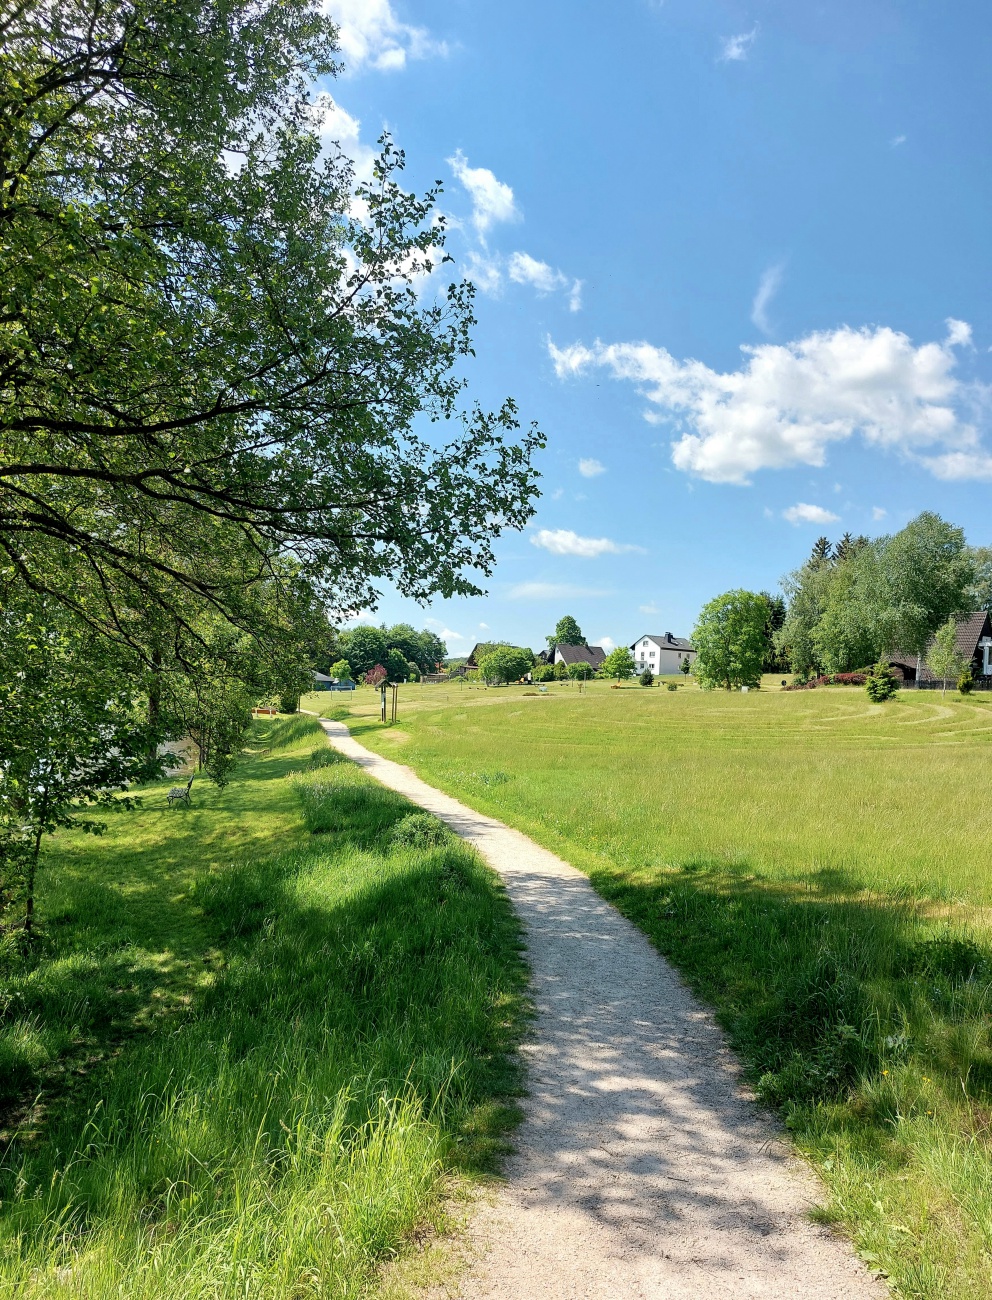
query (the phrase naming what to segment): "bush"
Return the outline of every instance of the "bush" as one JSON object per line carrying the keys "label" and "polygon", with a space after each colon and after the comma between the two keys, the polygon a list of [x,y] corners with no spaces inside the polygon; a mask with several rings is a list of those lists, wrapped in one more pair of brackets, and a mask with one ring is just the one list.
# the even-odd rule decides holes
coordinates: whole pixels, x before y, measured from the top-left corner
{"label": "bush", "polygon": [[678,683],[671,682],[666,684],[666,689],[672,692],[677,691],[678,687]]}
{"label": "bush", "polygon": [[969,694],[973,689],[974,684],[970,669],[966,669],[959,678],[957,684],[958,691],[962,694]]}
{"label": "bush", "polygon": [[294,714],[298,712],[300,701],[300,694],[291,692],[289,693],[281,694],[279,698],[279,712],[286,714]]}
{"label": "bush", "polygon": [[649,687],[653,685],[654,679],[654,675],[650,669],[646,669],[640,674],[639,681],[641,686]]}
{"label": "bush", "polygon": [[882,660],[872,668],[871,672],[866,679],[865,686],[869,699],[873,702],[883,702],[893,697],[898,689],[898,683],[887,662]]}
{"label": "bush", "polygon": [[390,838],[393,845],[414,848],[434,848],[450,843],[452,839],[452,833],[446,825],[436,817],[426,812],[408,814],[394,825]]}
{"label": "bush", "polygon": [[420,682],[421,678],[421,673],[418,665],[411,662],[409,664],[409,673],[408,680],[411,682]]}
{"label": "bush", "polygon": [[554,680],[555,674],[551,665],[545,664],[536,664],[531,670],[531,678],[534,683],[543,683]]}
{"label": "bush", "polygon": [[563,680],[568,678],[568,666],[562,662],[558,662],[553,667],[553,677],[558,680]]}

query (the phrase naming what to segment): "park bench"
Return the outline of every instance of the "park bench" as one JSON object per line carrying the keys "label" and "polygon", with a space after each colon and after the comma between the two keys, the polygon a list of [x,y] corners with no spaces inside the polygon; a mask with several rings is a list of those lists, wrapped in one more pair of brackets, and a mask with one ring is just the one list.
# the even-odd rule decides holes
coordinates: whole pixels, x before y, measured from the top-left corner
{"label": "park bench", "polygon": [[184,802],[190,805],[190,792],[193,781],[195,777],[195,773],[190,776],[186,785],[174,787],[168,792],[167,801],[170,806],[180,802]]}

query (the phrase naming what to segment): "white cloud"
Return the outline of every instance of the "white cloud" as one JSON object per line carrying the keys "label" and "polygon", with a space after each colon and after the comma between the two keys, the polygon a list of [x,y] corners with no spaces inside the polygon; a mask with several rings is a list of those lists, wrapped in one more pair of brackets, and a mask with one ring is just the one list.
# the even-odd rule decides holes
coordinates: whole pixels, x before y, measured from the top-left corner
{"label": "white cloud", "polygon": [[463,635],[446,627],[442,621],[432,618],[425,618],[425,624],[435,630],[442,640],[456,640],[460,641],[466,639]]}
{"label": "white cloud", "polygon": [[577,312],[581,310],[583,281],[576,278],[572,283],[569,295],[569,310],[573,312]]}
{"label": "white cloud", "polygon": [[650,604],[639,606],[639,611],[647,615],[656,615],[660,613],[659,608],[652,603]]}
{"label": "white cloud", "polygon": [[886,517],[887,511],[883,508],[878,506],[872,507],[872,519],[875,521],[879,521]]}
{"label": "white cloud", "polygon": [[462,152],[458,150],[448,161],[458,179],[470,196],[473,205],[472,220],[481,238],[493,224],[518,220],[520,215],[515,205],[513,191],[510,186],[498,180],[492,171],[484,167],[472,168]]}
{"label": "white cloud", "polygon": [[418,59],[436,55],[446,55],[448,51],[444,42],[434,41],[425,29],[402,23],[394,14],[390,0],[325,0],[325,10],[338,27],[341,53],[347,72],[357,72],[367,67],[382,71],[395,71],[403,68],[408,58]]}
{"label": "white cloud", "polygon": [[945,341],[945,347],[962,346],[973,347],[972,327],[967,323],[949,316],[946,320],[948,331]]}
{"label": "white cloud", "polygon": [[651,423],[673,422],[679,434],[671,449],[674,466],[713,482],[744,484],[760,469],[824,465],[829,446],[860,433],[868,443],[915,458],[937,476],[950,479],[992,477],[992,458],[980,445],[977,431],[965,411],[989,399],[989,390],[962,383],[953,373],[957,358],[952,348],[966,340],[964,322],[953,322],[947,340],[916,345],[904,334],[887,327],[821,331],[787,344],[744,347],[745,363],[737,370],[723,374],[696,360],[677,361],[666,349],[646,343],[574,345],[560,349],[549,339],[549,352],[560,378],[578,375],[594,366],[608,369],[614,378],[637,383],[652,406],[644,415]]}
{"label": "white cloud", "polygon": [[615,647],[615,642],[608,636],[603,636],[593,643],[602,647],[602,649],[608,653]]}
{"label": "white cloud", "polygon": [[725,39],[722,44],[719,61],[743,61],[747,59],[758,32],[758,25],[756,24],[749,32],[738,34]]}
{"label": "white cloud", "polygon": [[541,600],[575,598],[591,598],[606,597],[614,594],[609,590],[580,587],[567,584],[558,584],[546,582],[532,581],[518,584],[511,588],[508,593],[509,599],[522,600]]}
{"label": "white cloud", "polygon": [[906,134],[898,134],[890,140],[890,146],[893,148],[897,148],[906,142],[907,138]]}
{"label": "white cloud", "polygon": [[550,500],[555,501],[561,499],[564,494],[564,489],[559,487],[550,494]]}
{"label": "white cloud", "polygon": [[608,538],[593,538],[583,537],[570,530],[562,529],[555,530],[541,529],[529,539],[532,544],[553,554],[561,556],[576,556],[584,558],[595,558],[605,554],[619,554],[635,552],[644,553],[643,548],[635,545],[618,543]]}
{"label": "white cloud", "polygon": [[508,261],[508,275],[511,280],[520,284],[529,284],[542,294],[547,294],[567,286],[569,282],[561,272],[523,252],[513,252]]}
{"label": "white cloud", "polygon": [[484,622],[480,622],[478,626],[480,630],[489,630],[489,625]]}
{"label": "white cloud", "polygon": [[751,321],[765,334],[771,333],[771,327],[767,313],[769,305],[781,286],[784,268],[781,262],[766,269],[762,275],[752,304]]}
{"label": "white cloud", "polygon": [[579,474],[587,478],[593,478],[606,472],[606,467],[595,458],[581,458],[578,463]]}
{"label": "white cloud", "polygon": [[472,250],[467,256],[464,269],[467,278],[471,280],[479,290],[491,296],[498,296],[502,290],[502,273],[499,259]]}
{"label": "white cloud", "polygon": [[838,521],[839,516],[819,506],[801,502],[783,511],[783,518],[795,525],[802,523],[826,524]]}
{"label": "white cloud", "polygon": [[325,149],[332,144],[338,145],[341,151],[354,164],[356,180],[363,182],[371,181],[376,151],[362,141],[360,133],[361,121],[345,110],[327,92],[322,92],[314,100],[314,109],[317,119],[317,127],[322,144]]}

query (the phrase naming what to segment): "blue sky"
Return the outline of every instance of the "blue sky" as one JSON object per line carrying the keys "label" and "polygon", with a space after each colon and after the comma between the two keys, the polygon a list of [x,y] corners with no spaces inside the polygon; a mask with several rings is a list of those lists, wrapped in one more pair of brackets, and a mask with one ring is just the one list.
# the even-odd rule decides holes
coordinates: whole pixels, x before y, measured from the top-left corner
{"label": "blue sky", "polygon": [[542,499],[532,527],[502,539],[488,597],[418,606],[386,591],[375,620],[425,622],[446,634],[452,655],[489,636],[539,647],[562,613],[573,613],[591,642],[622,644],[647,631],[687,634],[702,603],[727,588],[775,589],[782,574],[802,562],[818,534],[891,532],[925,508],[961,524],[976,545],[992,542],[992,335],[989,132],[992,115],[992,11],[987,4],[930,0],[663,0],[329,0],[340,27],[346,73],[329,86],[336,105],[326,128],[363,165],[384,126],[406,152],[411,187],[444,180],[442,208],[454,221],[447,249],[478,286],[477,359],[469,366],[470,396],[492,406],[509,394],[547,432]]}

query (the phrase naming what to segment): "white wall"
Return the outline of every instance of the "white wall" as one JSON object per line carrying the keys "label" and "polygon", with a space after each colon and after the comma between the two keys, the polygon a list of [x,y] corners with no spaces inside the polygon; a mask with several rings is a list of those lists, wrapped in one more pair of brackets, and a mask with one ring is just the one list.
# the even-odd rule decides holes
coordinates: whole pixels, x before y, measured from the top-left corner
{"label": "white wall", "polygon": [[638,673],[648,668],[657,675],[673,675],[680,672],[683,660],[688,657],[691,663],[695,656],[695,651],[681,651],[674,647],[660,646],[649,638],[642,637],[634,643],[632,651]]}

